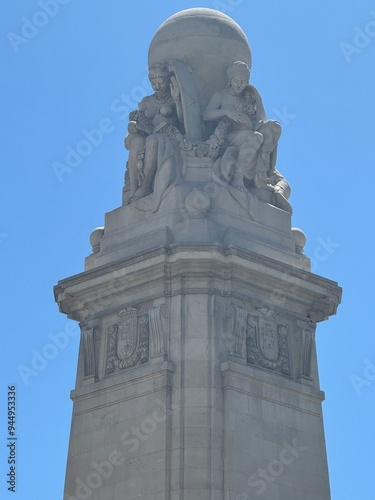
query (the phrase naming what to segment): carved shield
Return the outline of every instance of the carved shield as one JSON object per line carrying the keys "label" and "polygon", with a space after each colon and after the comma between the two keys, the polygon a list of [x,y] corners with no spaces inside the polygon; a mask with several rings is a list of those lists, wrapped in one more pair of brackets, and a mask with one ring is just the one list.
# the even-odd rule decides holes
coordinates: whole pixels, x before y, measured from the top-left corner
{"label": "carved shield", "polygon": [[131,315],[130,317],[126,317],[123,322],[118,324],[117,343],[117,355],[119,359],[124,360],[128,358],[133,354],[137,347],[138,342],[137,319],[137,315]]}
{"label": "carved shield", "polygon": [[108,331],[108,344],[106,374],[108,375],[113,374],[116,370],[123,370],[137,365],[146,363],[149,358],[149,325],[148,314],[139,315],[137,308],[130,307],[119,312],[121,320],[117,323],[110,325]]}
{"label": "carved shield", "polygon": [[279,341],[276,326],[269,322],[264,321],[260,320],[259,324],[260,330],[260,349],[265,358],[271,361],[277,361],[279,357]]}

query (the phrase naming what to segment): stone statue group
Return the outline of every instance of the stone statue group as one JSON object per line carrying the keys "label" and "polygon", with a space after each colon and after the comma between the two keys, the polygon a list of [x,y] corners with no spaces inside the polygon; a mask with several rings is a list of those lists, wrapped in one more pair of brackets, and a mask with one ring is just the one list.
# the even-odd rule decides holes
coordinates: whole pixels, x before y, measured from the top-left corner
{"label": "stone statue group", "polygon": [[143,98],[138,109],[129,114],[128,134],[125,139],[125,146],[129,150],[124,197],[124,203],[129,204],[152,194],[156,199],[153,204],[155,212],[159,207],[163,194],[170,185],[183,177],[183,165],[187,158],[211,158],[213,180],[235,192],[253,192],[263,189],[272,192],[273,205],[289,212],[293,211],[288,201],[291,187],[276,168],[277,145],[282,129],[278,122],[267,119],[260,94],[254,86],[249,83],[250,67],[242,61],[235,61],[227,70],[228,83],[226,87],[213,93],[205,109],[201,109],[196,83],[188,67],[178,60],[173,60],[168,64],[158,63],[149,69],[149,77],[154,93]]}

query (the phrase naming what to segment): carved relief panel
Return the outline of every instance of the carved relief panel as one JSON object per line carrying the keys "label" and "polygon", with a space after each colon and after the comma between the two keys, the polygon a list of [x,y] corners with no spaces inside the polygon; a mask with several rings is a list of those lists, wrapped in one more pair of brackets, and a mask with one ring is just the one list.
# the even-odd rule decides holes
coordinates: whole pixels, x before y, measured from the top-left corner
{"label": "carved relief panel", "polygon": [[116,372],[120,371],[147,363],[151,360],[166,358],[167,354],[167,342],[166,338],[168,311],[166,304],[161,304],[155,307],[151,307],[147,312],[140,312],[139,308],[133,307],[129,307],[122,310],[118,313],[118,320],[109,324],[107,328],[107,350],[105,368],[105,375],[110,375]]}
{"label": "carved relief panel", "polygon": [[253,316],[249,315],[248,319],[249,325],[247,337],[247,363],[267,368],[288,376],[291,374],[288,340],[288,330],[286,326],[275,321],[270,321],[260,316]]}
{"label": "carved relief panel", "polygon": [[149,359],[149,319],[148,314],[140,314],[137,308],[130,307],[119,312],[119,321],[109,326],[108,331],[108,341],[106,371],[106,375],[139,365],[147,363]]}
{"label": "carved relief panel", "polygon": [[265,308],[258,308],[254,312],[250,313],[245,309],[232,304],[228,309],[227,315],[228,335],[228,353],[239,358],[245,358],[247,364],[266,368],[287,376],[291,375],[289,337],[288,327],[280,321],[276,313],[269,309]]}

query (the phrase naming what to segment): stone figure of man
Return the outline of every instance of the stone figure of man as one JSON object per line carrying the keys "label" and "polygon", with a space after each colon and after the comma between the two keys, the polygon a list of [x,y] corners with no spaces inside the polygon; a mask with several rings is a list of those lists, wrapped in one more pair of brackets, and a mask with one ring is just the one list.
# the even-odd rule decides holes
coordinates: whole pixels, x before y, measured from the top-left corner
{"label": "stone figure of man", "polygon": [[233,186],[246,192],[245,179],[256,187],[263,187],[267,185],[267,177],[273,171],[276,161],[276,155],[277,143],[281,133],[281,126],[277,121],[267,120],[260,95],[254,86],[249,84],[250,70],[246,63],[239,61],[233,63],[227,70],[228,82],[228,87],[215,93],[210,100],[203,116],[204,120],[219,122],[213,135],[226,148],[221,161],[221,167]]}

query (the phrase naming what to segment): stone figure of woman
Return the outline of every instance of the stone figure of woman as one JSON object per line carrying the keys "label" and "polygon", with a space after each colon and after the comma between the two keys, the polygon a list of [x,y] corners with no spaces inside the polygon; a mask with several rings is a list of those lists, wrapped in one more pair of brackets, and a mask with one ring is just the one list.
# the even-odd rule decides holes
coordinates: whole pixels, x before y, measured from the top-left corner
{"label": "stone figure of woman", "polygon": [[226,149],[220,161],[223,175],[231,185],[243,191],[247,191],[249,184],[259,188],[267,186],[267,179],[275,169],[277,144],[281,131],[280,123],[271,120],[267,120],[261,97],[255,87],[249,84],[250,70],[246,63],[237,61],[227,69],[228,85],[224,90],[216,92],[210,100],[203,116],[204,120],[218,122],[216,129],[210,140],[216,140]]}
{"label": "stone figure of woman", "polygon": [[178,162],[176,156],[179,152],[176,146],[182,137],[182,109],[179,89],[175,77],[171,75],[168,65],[159,63],[149,69],[149,77],[154,93],[143,98],[139,105],[139,109],[130,113],[128,129],[128,133],[125,139],[125,146],[129,151],[129,157],[127,166],[130,188],[127,192],[125,203],[129,203],[156,192],[158,199],[154,204],[156,210],[160,203],[162,194],[167,186],[177,174]]}

